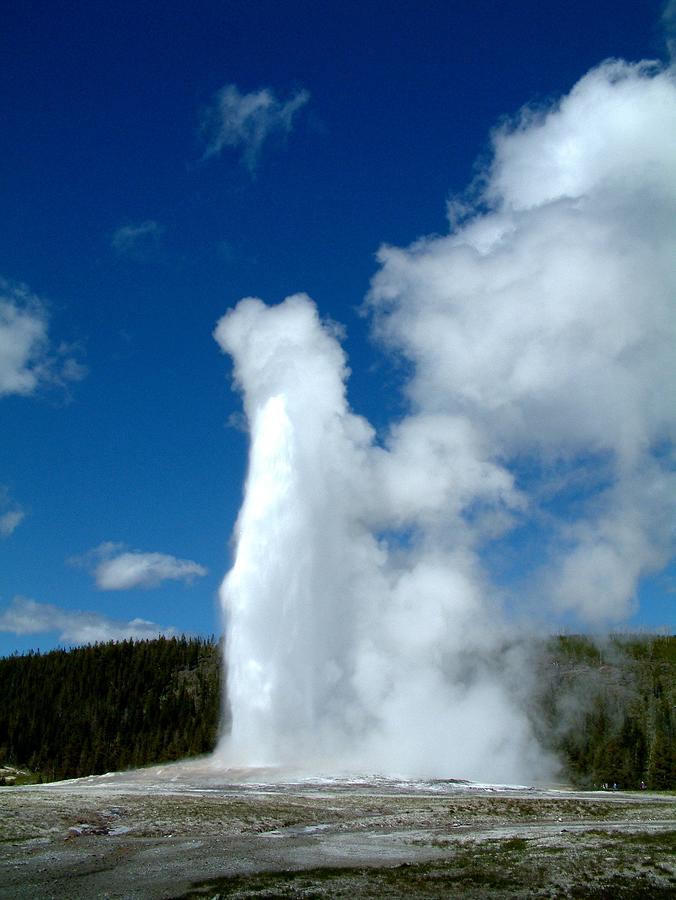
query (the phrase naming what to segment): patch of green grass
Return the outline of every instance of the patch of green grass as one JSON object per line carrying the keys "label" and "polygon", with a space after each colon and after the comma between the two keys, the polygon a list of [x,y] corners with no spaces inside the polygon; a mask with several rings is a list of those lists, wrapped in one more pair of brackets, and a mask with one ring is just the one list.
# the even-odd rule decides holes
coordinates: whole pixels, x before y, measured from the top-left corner
{"label": "patch of green grass", "polygon": [[9,787],[18,786],[37,784],[43,783],[44,779],[42,773],[36,773],[22,772],[13,777],[13,780],[7,780],[5,784],[0,783],[0,790],[5,786]]}
{"label": "patch of green grass", "polygon": [[518,837],[516,837],[500,842],[500,849],[504,851],[521,851],[525,850],[528,844],[527,839]]}
{"label": "patch of green grass", "polygon": [[[520,856],[527,849],[528,841],[522,838],[511,838],[504,841],[492,841],[488,844],[455,844],[451,858],[431,862],[379,868],[318,868],[296,872],[265,873],[211,880],[197,884],[185,896],[185,900],[218,894],[223,897],[284,897],[288,898],[341,897],[444,897],[449,892],[458,896],[482,895],[484,891],[504,893],[533,886],[534,868],[524,869]],[[547,883],[539,866],[536,871],[536,884]]]}
{"label": "patch of green grass", "polygon": [[573,886],[570,893],[570,897],[588,900],[607,900],[611,898],[615,900],[635,900],[635,898],[646,898],[646,900],[653,900],[673,898],[673,888],[658,886],[646,878],[636,877],[626,879],[616,876],[608,879],[599,885],[591,884]]}
{"label": "patch of green grass", "polygon": [[37,839],[41,836],[37,834],[31,835],[22,834],[24,835],[18,835],[0,836],[0,844],[13,844],[26,842]]}
{"label": "patch of green grass", "polygon": [[194,900],[208,896],[248,898],[263,897],[306,898],[351,898],[355,897],[372,898],[412,896],[425,897],[444,897],[451,889],[455,894],[465,895],[468,888],[476,888],[502,890],[519,887],[519,883],[507,875],[475,865],[451,870],[442,865],[402,865],[394,868],[378,869],[315,869],[302,872],[273,873],[212,880],[196,885],[182,900]]}
{"label": "patch of green grass", "polygon": [[[272,872],[213,879],[195,885],[181,900],[196,900],[203,897],[254,898],[378,898],[414,897],[421,898],[464,897],[472,898],[531,894],[551,889],[552,885],[567,885],[572,897],[665,897],[673,895],[673,883],[660,872],[660,859],[670,859],[674,845],[674,832],[630,835],[598,830],[585,836],[598,838],[591,846],[577,845],[572,858],[565,847],[541,847],[538,841],[518,837],[482,842],[449,843],[443,858],[429,862],[388,867],[356,868],[316,868],[299,871]],[[650,859],[650,866],[637,871],[637,856],[642,849]]]}
{"label": "patch of green grass", "polygon": [[667,852],[676,853],[676,831],[670,831],[656,832],[648,833],[644,832],[638,833],[629,833],[617,831],[613,831],[603,832],[604,836],[610,838],[614,841],[621,842],[627,845],[638,845],[653,848],[663,849]]}

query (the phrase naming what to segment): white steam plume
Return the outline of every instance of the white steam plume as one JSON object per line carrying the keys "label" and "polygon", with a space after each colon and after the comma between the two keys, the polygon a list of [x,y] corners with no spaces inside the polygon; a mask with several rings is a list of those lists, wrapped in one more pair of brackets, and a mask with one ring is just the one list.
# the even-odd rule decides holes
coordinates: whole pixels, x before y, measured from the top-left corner
{"label": "white steam plume", "polygon": [[356,714],[351,677],[355,653],[354,625],[372,587],[367,579],[378,557],[377,544],[358,520],[359,488],[365,488],[363,456],[372,434],[366,423],[348,412],[344,392],[345,359],[338,342],[321,325],[312,301],[300,294],[269,310],[260,300],[246,299],[219,323],[215,336],[224,350],[234,355],[236,379],[244,390],[246,411],[253,439],[246,498],[239,518],[237,559],[222,589],[228,610],[227,649],[230,702],[234,711],[232,741],[234,753],[255,762],[297,761],[299,746],[305,747],[305,756],[320,755],[349,728],[349,720]]}
{"label": "white steam plume", "polygon": [[415,364],[408,390],[415,417],[458,416],[486,458],[508,474],[519,474],[524,523],[536,522],[548,537],[546,564],[531,582],[539,601],[558,611],[571,610],[589,624],[624,619],[632,610],[639,576],[663,567],[672,551],[674,535],[673,441],[676,431],[676,265],[676,87],[672,70],[611,60],[588,74],[551,111],[524,111],[515,124],[494,134],[494,158],[480,198],[491,210],[473,215],[449,237],[424,239],[405,250],[383,247],[370,298],[379,337]]}
{"label": "white steam plume", "polygon": [[[507,598],[516,621],[537,607],[551,621],[562,615],[593,624],[621,620],[631,612],[640,576],[663,567],[673,550],[676,339],[674,246],[676,239],[676,91],[671,70],[612,61],[589,73],[558,105],[547,111],[524,111],[516,123],[494,134],[494,158],[472,203],[454,203],[448,213],[464,218],[447,237],[424,238],[407,249],[383,248],[369,299],[379,340],[413,364],[407,390],[411,412],[376,444],[369,424],[349,411],[345,395],[346,362],[334,328],[322,324],[311,300],[300,294],[273,308],[246,298],[220,321],[215,337],[232,357],[251,432],[251,458],[245,501],[237,524],[237,559],[222,588],[228,635],[227,652],[232,731],[220,750],[228,761],[520,781],[533,778],[547,766],[535,746],[523,707],[528,685],[520,654],[496,656],[506,631],[500,605]],[[496,576],[496,561],[520,547],[537,560],[519,585]]]}
{"label": "white steam plume", "polygon": [[479,778],[504,742],[503,728],[508,726],[512,739],[494,770],[498,777],[515,779],[523,762],[530,766],[528,731],[504,687],[495,682],[476,654],[492,650],[495,638],[484,617],[474,557],[462,548],[450,551],[433,541],[407,554],[389,553],[386,542],[376,538],[375,529],[386,524],[389,516],[380,477],[388,457],[374,447],[372,429],[347,408],[344,389],[345,357],[330,327],[322,325],[310,298],[298,295],[271,309],[255,298],[244,300],[218,324],[216,339],[234,358],[236,380],[242,388],[253,441],[245,501],[238,522],[237,558],[221,590],[227,614],[227,659],[232,728],[224,753],[231,762],[421,773],[461,771],[469,740],[474,758],[470,774]]}

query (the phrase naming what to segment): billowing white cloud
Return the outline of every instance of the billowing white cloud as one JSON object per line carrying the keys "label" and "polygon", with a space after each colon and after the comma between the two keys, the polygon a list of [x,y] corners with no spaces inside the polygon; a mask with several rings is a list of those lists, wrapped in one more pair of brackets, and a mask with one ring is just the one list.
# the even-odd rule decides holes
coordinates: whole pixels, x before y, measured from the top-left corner
{"label": "billowing white cloud", "polygon": [[[547,495],[547,564],[531,584],[544,602],[591,622],[623,619],[631,612],[640,576],[663,566],[673,549],[673,442],[676,431],[676,332],[674,248],[676,241],[676,90],[673,72],[655,64],[608,61],[587,75],[552,109],[524,110],[516,121],[494,133],[494,159],[480,182],[483,189],[476,209],[464,202],[464,220],[447,236],[421,239],[407,249],[383,247],[369,300],[379,338],[413,362],[414,376],[407,387],[415,417],[452,416],[462,421],[471,439],[448,463],[455,472],[464,456],[501,467],[505,478],[515,478],[532,522],[542,513],[542,495]],[[588,486],[571,501],[572,487],[583,474]]]}
{"label": "billowing white cloud", "polygon": [[121,544],[106,542],[83,556],[71,558],[70,563],[91,569],[98,588],[102,590],[125,590],[135,588],[153,588],[168,580],[190,582],[207,574],[207,569],[194,561],[179,559],[167,554],[152,552],[129,551]]}
{"label": "billowing white cloud", "polygon": [[[242,391],[251,440],[247,487],[236,530],[238,553],[220,592],[226,613],[229,698],[234,724],[220,751],[230,764],[289,763],[321,770],[338,768],[516,781],[535,778],[546,768],[525,715],[529,665],[516,644],[505,659],[503,651],[510,628],[504,600],[517,624],[536,611],[549,622],[608,623],[630,615],[640,578],[663,567],[673,552],[675,511],[676,363],[676,87],[672,70],[611,61],[588,73],[564,100],[547,110],[527,111],[494,134],[494,159],[465,198],[450,204],[450,234],[424,238],[407,248],[382,247],[368,302],[378,340],[408,362],[408,413],[377,439],[367,422],[351,413],[344,393],[348,369],[335,327],[322,323],[310,298],[296,294],[274,308],[248,297],[218,323],[214,337],[233,360],[236,386]],[[524,576],[518,586],[499,569],[511,553]]]}
{"label": "billowing white cloud", "polygon": [[268,88],[242,94],[234,84],[227,84],[215,93],[210,104],[202,116],[202,131],[206,144],[204,158],[217,156],[226,148],[240,149],[243,164],[252,172],[257,167],[263,146],[275,134],[285,135],[291,131],[296,114],[309,100],[310,94],[305,90],[296,91],[287,101],[278,100],[273,91]]}
{"label": "billowing white cloud", "polygon": [[111,238],[111,246],[118,254],[135,258],[142,258],[157,250],[164,230],[162,226],[154,220],[146,220],[136,224],[127,224],[116,229]]}
{"label": "billowing white cloud", "polygon": [[82,380],[87,370],[76,359],[73,347],[63,344],[53,347],[48,336],[48,314],[44,303],[22,285],[13,285],[0,278],[0,397],[10,395],[31,395],[44,385],[64,385],[68,382]]}
{"label": "billowing white cloud", "polygon": [[[562,199],[587,198],[593,195],[620,197],[640,192],[648,200],[651,190],[660,190],[666,185],[673,199],[673,181],[676,165],[670,146],[673,139],[673,73],[656,63],[629,64],[620,60],[610,60],[585,75],[559,103],[547,110],[525,108],[515,121],[497,130],[493,136],[494,158],[485,190],[486,199],[499,208],[514,210],[534,209]],[[665,135],[656,135],[655,121],[664,120]]]}
{"label": "billowing white cloud", "polygon": [[22,635],[58,632],[60,642],[82,644],[130,639],[154,639],[161,635],[172,636],[178,632],[172,627],[164,627],[143,619],[136,618],[127,622],[111,618],[95,612],[65,610],[55,605],[43,603],[17,596],[8,607],[0,613],[0,631]]}

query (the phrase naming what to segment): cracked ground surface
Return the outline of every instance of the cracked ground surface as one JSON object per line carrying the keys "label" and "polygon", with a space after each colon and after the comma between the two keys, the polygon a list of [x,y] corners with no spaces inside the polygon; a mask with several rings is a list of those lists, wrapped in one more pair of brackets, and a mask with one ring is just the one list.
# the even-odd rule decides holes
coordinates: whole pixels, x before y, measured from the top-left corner
{"label": "cracked ground surface", "polygon": [[324,897],[670,897],[676,895],[676,797],[643,792],[634,794],[478,787],[447,782],[400,782],[381,780],[265,781],[265,773],[219,773],[191,763],[54,784],[0,790],[0,898],[69,898]]}

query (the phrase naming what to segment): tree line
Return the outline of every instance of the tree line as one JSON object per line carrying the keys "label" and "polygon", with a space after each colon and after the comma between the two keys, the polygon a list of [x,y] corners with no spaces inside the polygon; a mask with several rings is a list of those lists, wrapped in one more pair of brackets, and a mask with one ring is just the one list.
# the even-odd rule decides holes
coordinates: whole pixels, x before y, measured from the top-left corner
{"label": "tree line", "polygon": [[[218,740],[223,682],[219,643],[212,639],[176,637],[100,644],[45,653],[34,652],[0,659],[0,764],[29,769],[32,780],[55,780],[124,769],[210,753]],[[562,776],[582,788],[616,784],[622,788],[676,789],[676,636],[611,637],[599,642],[583,636],[561,636],[533,644],[529,649],[537,670],[536,687],[528,711],[541,744],[562,760]]]}
{"label": "tree line", "polygon": [[543,744],[553,751],[563,763],[565,774],[579,787],[603,787],[676,789],[676,636],[623,636],[617,635],[595,640],[582,636],[560,636],[549,640],[539,658],[540,675],[535,720]]}
{"label": "tree line", "polygon": [[220,666],[218,646],[213,639],[176,637],[153,640],[112,642],[44,653],[35,652],[0,659],[0,764],[26,767],[41,780],[57,780],[134,767],[208,753],[214,748],[218,734],[220,698]]}

